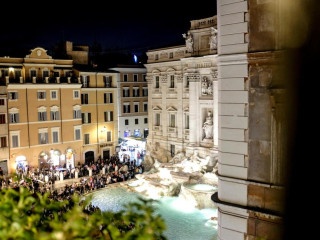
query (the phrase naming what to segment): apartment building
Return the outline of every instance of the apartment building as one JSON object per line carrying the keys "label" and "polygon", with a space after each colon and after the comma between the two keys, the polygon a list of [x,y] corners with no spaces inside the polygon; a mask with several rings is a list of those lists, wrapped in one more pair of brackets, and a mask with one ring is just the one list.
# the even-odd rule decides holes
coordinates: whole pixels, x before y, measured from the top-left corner
{"label": "apartment building", "polygon": [[115,152],[115,148],[118,143],[118,95],[117,84],[119,75],[116,71],[108,70],[100,70],[85,66],[85,67],[74,69],[75,74],[80,77],[81,87],[81,95],[79,95],[79,99],[81,99],[81,110],[83,142],[82,156],[83,162],[90,162],[99,157],[105,159],[109,159]]}
{"label": "apartment building", "polygon": [[8,136],[8,130],[7,109],[7,98],[6,87],[4,86],[0,86],[0,166],[2,170],[3,170],[5,174],[8,173],[8,165],[9,155]]}
{"label": "apartment building", "polygon": [[119,107],[118,105],[119,113],[119,138],[124,138],[129,136],[146,138],[149,132],[148,123],[148,87],[146,79],[146,68],[142,66],[136,65],[117,65],[119,66],[109,69],[119,72],[118,90],[119,102]]}

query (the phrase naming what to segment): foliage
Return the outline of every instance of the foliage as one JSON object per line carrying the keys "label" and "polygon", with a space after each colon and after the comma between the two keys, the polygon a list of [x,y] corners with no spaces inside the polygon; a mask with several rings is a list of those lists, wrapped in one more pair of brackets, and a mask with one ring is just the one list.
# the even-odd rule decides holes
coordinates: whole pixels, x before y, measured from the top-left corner
{"label": "foliage", "polygon": [[43,195],[39,194],[33,194],[23,187],[15,189],[5,189],[0,192],[0,239],[4,240],[7,239],[17,240],[24,239],[63,240],[78,239],[97,239],[124,240],[137,239],[141,240],[158,239],[165,239],[162,233],[165,229],[165,225],[163,220],[159,215],[155,215],[151,200],[140,199],[139,203],[127,203],[124,210],[116,213],[95,211],[91,214],[86,213],[84,210],[91,198],[87,198],[83,203],[78,196],[74,195],[72,200],[63,202],[55,201],[49,198],[49,192]]}

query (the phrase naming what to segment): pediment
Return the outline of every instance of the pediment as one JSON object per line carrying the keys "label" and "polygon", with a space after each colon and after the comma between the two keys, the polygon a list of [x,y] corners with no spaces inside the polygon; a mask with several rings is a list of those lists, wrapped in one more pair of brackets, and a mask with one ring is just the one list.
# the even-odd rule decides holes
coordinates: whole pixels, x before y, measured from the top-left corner
{"label": "pediment", "polygon": [[157,106],[156,106],[152,108],[152,110],[157,111],[161,111],[163,109],[161,107]]}
{"label": "pediment", "polygon": [[167,108],[167,111],[171,112],[175,112],[178,110],[174,107],[171,106]]}
{"label": "pediment", "polygon": [[45,48],[38,47],[33,49],[32,49],[30,54],[26,56],[26,58],[30,58],[47,59],[52,59],[52,57],[47,54],[47,50],[43,49]]}

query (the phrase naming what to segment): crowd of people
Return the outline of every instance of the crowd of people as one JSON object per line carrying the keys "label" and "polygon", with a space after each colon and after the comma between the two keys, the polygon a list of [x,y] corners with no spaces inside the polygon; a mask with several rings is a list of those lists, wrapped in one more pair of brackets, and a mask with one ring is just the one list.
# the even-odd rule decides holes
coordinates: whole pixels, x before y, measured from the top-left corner
{"label": "crowd of people", "polygon": [[[0,190],[4,188],[19,188],[19,186],[23,186],[27,188],[32,192],[38,192],[42,194],[49,192],[50,194],[50,198],[60,201],[71,198],[74,193],[82,195],[107,186],[114,183],[126,181],[135,177],[135,175],[143,172],[143,166],[141,165],[137,166],[135,160],[132,161],[128,160],[124,162],[120,162],[119,157],[115,155],[110,158],[111,159],[103,160],[99,157],[96,161],[85,164],[80,164],[75,168],[63,168],[64,170],[60,168],[44,169],[39,169],[29,168],[17,170],[17,175],[20,180],[18,181],[14,181],[13,177],[0,176]],[[78,173],[79,181],[75,181],[60,188],[56,186],[55,182],[60,180],[60,172],[62,171],[64,176],[63,179],[68,179],[75,178],[76,172]],[[94,206],[89,206],[88,211],[96,210]]]}

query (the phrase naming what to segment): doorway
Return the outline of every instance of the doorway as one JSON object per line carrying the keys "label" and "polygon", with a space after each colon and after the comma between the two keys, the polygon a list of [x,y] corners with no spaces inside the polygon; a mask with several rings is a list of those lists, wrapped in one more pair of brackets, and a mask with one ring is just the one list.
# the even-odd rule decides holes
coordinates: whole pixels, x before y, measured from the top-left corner
{"label": "doorway", "polygon": [[94,153],[93,151],[89,151],[85,153],[85,164],[87,165],[91,165],[94,161]]}
{"label": "doorway", "polygon": [[103,160],[104,160],[108,159],[109,161],[110,157],[110,150],[103,150]]}

